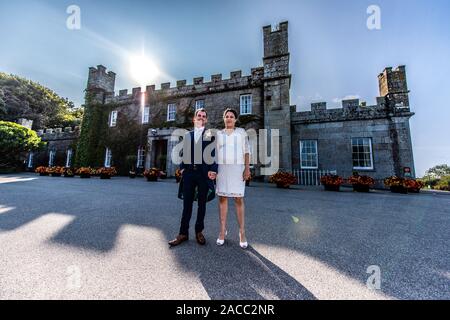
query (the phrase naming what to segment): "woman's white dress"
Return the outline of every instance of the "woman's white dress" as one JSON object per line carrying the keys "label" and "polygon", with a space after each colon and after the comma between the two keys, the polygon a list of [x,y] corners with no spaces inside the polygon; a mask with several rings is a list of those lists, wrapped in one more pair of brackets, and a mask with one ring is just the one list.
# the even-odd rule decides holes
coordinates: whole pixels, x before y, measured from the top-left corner
{"label": "woman's white dress", "polygon": [[218,172],[216,180],[216,193],[218,196],[231,197],[244,197],[245,191],[245,182],[243,179],[243,174],[245,167],[245,155],[246,153],[250,154],[249,142],[247,134],[245,130],[241,128],[235,128],[231,134],[226,133],[225,128],[217,133],[217,143],[216,152],[218,167]]}

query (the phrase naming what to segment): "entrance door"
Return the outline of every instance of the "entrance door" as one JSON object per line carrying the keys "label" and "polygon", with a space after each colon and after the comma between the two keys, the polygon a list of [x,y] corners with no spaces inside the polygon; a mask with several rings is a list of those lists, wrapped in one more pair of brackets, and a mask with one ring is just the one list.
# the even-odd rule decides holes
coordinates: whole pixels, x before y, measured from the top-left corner
{"label": "entrance door", "polygon": [[166,171],[167,151],[167,144],[168,140],[153,140],[153,144],[154,152],[152,162],[154,165],[154,167],[158,168],[164,171]]}

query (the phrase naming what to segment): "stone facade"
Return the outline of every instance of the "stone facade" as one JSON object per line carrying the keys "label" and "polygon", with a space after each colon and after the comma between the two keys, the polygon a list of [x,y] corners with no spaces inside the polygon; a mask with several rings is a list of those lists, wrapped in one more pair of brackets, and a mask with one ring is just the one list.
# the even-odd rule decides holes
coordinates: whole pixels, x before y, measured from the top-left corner
{"label": "stone facade", "polygon": [[80,128],[78,127],[72,127],[48,129],[40,129],[37,133],[43,141],[47,142],[45,151],[32,154],[28,156],[26,167],[30,170],[40,165],[47,166],[53,165],[56,166],[65,166],[69,163],[69,167],[73,165],[74,154],[78,137],[80,133]]}
{"label": "stone facade", "polygon": [[[375,106],[368,106],[358,100],[343,101],[341,109],[327,109],[325,102],[311,104],[311,111],[297,113],[296,106],[290,105],[290,92],[291,76],[289,69],[288,22],[282,22],[274,29],[270,26],[263,27],[264,54],[261,67],[252,68],[249,75],[243,75],[241,70],[230,72],[229,77],[224,79],[221,74],[212,75],[208,81],[201,77],[195,77],[189,85],[186,80],[177,80],[175,86],[164,82],[158,90],[154,85],[148,85],[142,93],[140,88],[133,88],[130,94],[126,89],[115,94],[115,74],[101,65],[90,68],[86,90],[93,102],[114,107],[118,117],[126,117],[136,120],[148,134],[141,147],[145,148],[145,168],[162,165],[170,176],[174,174],[176,167],[169,161],[174,143],[170,141],[171,133],[177,128],[192,128],[192,117],[197,106],[202,106],[208,111],[208,127],[223,128],[222,111],[229,106],[239,112],[239,125],[247,129],[278,129],[280,136],[280,149],[279,156],[280,168],[288,171],[302,169],[300,141],[315,141],[316,148],[315,157],[317,161],[314,167],[306,170],[336,170],[340,176],[349,176],[355,171],[370,175],[378,180],[394,174],[402,175],[404,167],[410,167],[414,177],[414,165],[409,124],[409,118],[415,114],[410,111],[405,67],[401,66],[396,69],[387,68],[378,76],[380,95]],[[354,147],[351,142],[356,138],[366,138],[370,143],[371,167],[362,169],[354,166]],[[61,141],[76,140],[77,132],[63,140],[48,133],[41,136],[50,143],[49,148],[69,148]],[[249,114],[243,114],[245,97],[251,97],[251,109]],[[169,119],[168,114],[170,107],[175,109],[175,119]],[[148,110],[148,122],[143,124],[144,110]]]}
{"label": "stone facade", "polygon": [[[296,112],[294,105],[292,109],[292,141],[293,167],[297,169],[303,169],[300,157],[300,141],[309,140],[316,141],[317,147],[317,170],[335,170],[340,176],[349,177],[354,172],[371,176],[380,182],[384,178],[391,175],[403,176],[404,168],[410,168],[412,176],[415,176],[409,122],[409,118],[414,115],[408,107],[400,107],[397,101],[390,101],[385,97],[380,97],[376,106],[366,106],[357,99],[342,101],[342,108],[334,109],[326,109],[326,102],[311,104],[311,111],[303,112]],[[352,138],[370,138],[372,164],[371,168],[362,168],[353,166]]]}

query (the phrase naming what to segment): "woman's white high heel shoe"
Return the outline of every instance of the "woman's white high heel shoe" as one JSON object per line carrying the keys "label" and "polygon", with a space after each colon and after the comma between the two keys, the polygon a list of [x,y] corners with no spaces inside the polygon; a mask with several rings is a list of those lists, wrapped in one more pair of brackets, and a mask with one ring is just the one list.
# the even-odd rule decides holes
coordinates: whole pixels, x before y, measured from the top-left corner
{"label": "woman's white high heel shoe", "polygon": [[225,236],[223,240],[222,240],[219,238],[217,239],[216,244],[219,246],[223,246],[225,242],[225,239],[227,235],[227,230],[225,233]]}
{"label": "woman's white high heel shoe", "polygon": [[248,242],[247,241],[243,242],[239,241],[240,246],[242,249],[246,249],[248,246]]}

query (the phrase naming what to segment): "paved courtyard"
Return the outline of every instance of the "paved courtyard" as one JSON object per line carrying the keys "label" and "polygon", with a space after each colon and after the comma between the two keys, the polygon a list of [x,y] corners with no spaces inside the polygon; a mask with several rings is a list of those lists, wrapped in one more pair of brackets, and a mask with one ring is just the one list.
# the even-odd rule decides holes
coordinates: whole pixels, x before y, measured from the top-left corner
{"label": "paved courtyard", "polygon": [[[156,182],[118,177],[111,180],[43,177],[32,174],[0,175],[0,299],[450,299],[450,196],[442,194],[399,195],[381,191],[359,194],[348,191],[334,193],[315,188],[281,190],[265,184],[255,184],[247,189],[246,206],[247,232],[250,248],[244,251],[239,247],[237,222],[233,210],[229,216],[229,240],[224,247],[217,247],[214,243],[219,231],[216,199],[208,204],[205,234],[208,243],[204,248],[196,244],[191,227],[191,241],[171,250],[166,243],[177,234],[183,203],[176,198],[177,184],[172,180]],[[376,284],[378,267],[380,272],[380,290],[370,289],[366,283]]]}

